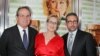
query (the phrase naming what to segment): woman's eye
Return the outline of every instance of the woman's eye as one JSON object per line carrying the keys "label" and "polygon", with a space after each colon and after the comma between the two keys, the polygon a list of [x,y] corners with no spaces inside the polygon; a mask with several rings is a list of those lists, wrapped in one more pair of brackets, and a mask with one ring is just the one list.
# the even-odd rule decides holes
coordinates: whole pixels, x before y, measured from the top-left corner
{"label": "woman's eye", "polygon": [[60,4],[64,4],[64,2],[60,2]]}
{"label": "woman's eye", "polygon": [[55,3],[55,1],[52,1],[52,3]]}

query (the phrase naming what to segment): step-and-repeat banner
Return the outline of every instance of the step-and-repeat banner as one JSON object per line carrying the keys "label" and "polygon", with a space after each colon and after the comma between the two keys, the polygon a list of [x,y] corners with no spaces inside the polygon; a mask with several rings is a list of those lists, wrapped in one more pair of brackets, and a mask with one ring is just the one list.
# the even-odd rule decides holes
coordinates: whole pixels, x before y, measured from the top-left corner
{"label": "step-and-repeat banner", "polygon": [[9,20],[9,27],[15,25],[16,23],[15,24],[16,20],[16,16],[15,18],[16,10],[19,8],[17,7],[24,6],[29,6],[31,9],[33,14],[31,19],[32,19],[31,27],[33,27],[37,29],[38,31],[42,32],[46,31],[46,24],[47,16],[51,15],[49,14],[54,14],[58,16],[60,20],[61,23],[57,32],[61,35],[62,35],[67,32],[64,19],[65,19],[65,17],[67,14],[68,13],[73,11],[72,7],[73,8],[72,4],[73,4],[72,0],[9,0],[9,14],[8,12]]}
{"label": "step-and-repeat banner", "polygon": [[74,11],[72,12],[77,12],[78,15],[81,23],[81,29],[85,31],[92,32],[95,36],[95,33],[91,31],[94,29],[100,29],[100,11],[99,13],[100,9],[100,5],[99,7],[100,3],[100,0],[80,0],[82,1],[78,0],[9,0],[9,10],[8,14],[9,18],[9,27],[10,27],[16,24],[16,18],[15,13],[16,15],[16,9],[17,11],[18,7],[23,6],[29,6],[31,9],[33,14],[31,19],[32,19],[31,27],[33,27],[39,31],[42,32],[46,31],[46,22],[47,16],[49,16],[51,14],[56,14],[59,18],[61,22],[61,23],[57,32],[61,35],[65,34],[67,32],[67,28],[66,28],[64,19],[67,14],[68,13]]}

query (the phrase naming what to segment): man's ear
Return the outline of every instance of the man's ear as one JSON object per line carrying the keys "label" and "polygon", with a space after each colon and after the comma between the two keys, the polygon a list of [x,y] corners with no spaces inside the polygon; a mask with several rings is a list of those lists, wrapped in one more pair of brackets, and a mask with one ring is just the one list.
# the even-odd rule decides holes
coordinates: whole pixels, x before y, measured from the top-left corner
{"label": "man's ear", "polygon": [[78,24],[78,28],[81,29],[81,20],[79,20]]}

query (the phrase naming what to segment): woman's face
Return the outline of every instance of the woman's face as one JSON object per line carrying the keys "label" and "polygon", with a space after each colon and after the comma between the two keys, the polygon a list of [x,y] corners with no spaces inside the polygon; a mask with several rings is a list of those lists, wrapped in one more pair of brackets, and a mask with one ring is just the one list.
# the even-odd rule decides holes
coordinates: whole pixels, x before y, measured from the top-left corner
{"label": "woman's face", "polygon": [[54,32],[55,32],[57,28],[58,22],[57,18],[53,17],[49,18],[49,19],[47,23],[47,31]]}
{"label": "woman's face", "polygon": [[65,0],[50,0],[49,8],[51,13],[51,14],[55,14],[59,16],[65,15],[63,14],[66,12],[67,6],[67,1]]}

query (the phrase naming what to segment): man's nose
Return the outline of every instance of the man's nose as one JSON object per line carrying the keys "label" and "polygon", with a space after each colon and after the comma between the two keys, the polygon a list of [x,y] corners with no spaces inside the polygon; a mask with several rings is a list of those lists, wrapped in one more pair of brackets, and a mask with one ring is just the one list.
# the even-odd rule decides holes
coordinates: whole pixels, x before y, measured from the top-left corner
{"label": "man's nose", "polygon": [[72,21],[71,24],[72,25],[76,24]]}

